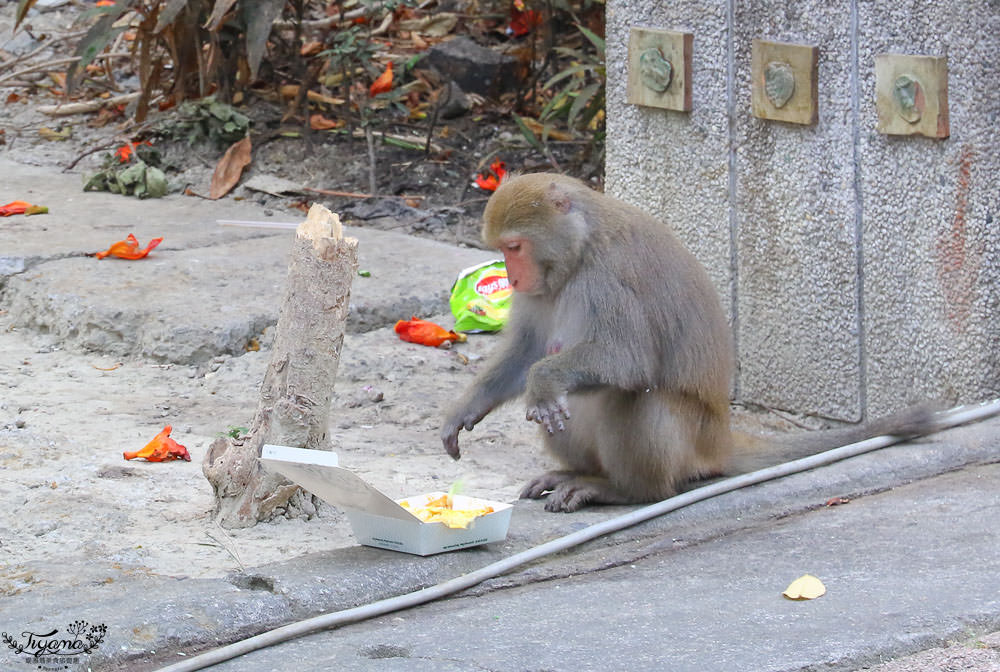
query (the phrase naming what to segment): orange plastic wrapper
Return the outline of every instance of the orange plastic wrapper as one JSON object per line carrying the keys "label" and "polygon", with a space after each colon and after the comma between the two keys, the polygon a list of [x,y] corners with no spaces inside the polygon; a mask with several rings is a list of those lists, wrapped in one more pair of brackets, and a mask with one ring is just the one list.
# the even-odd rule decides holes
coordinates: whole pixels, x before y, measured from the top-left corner
{"label": "orange plastic wrapper", "polygon": [[369,92],[371,97],[373,97],[380,93],[391,91],[393,79],[393,65],[391,61],[387,63],[385,71],[371,84]]}
{"label": "orange plastic wrapper", "polygon": [[400,506],[409,511],[423,522],[440,522],[451,528],[467,528],[470,522],[477,517],[494,512],[493,507],[487,506],[477,509],[453,509],[452,496],[445,494],[440,497],[428,501],[423,507],[413,508],[407,500],[399,501]]}
{"label": "orange plastic wrapper", "polygon": [[467,339],[466,335],[447,330],[435,323],[413,317],[408,321],[399,320],[393,328],[401,340],[433,347],[438,347],[447,342],[465,342]]}
{"label": "orange plastic wrapper", "polygon": [[137,458],[143,458],[150,462],[161,462],[181,459],[187,461],[191,461],[191,456],[186,448],[169,437],[173,427],[168,425],[141,450],[132,452],[124,451],[123,456],[125,460],[131,460]]}
{"label": "orange plastic wrapper", "polygon": [[129,260],[135,260],[140,259],[148,255],[148,253],[163,241],[163,237],[153,238],[144,249],[139,249],[139,243],[133,234],[129,234],[126,240],[114,242],[107,251],[95,253],[96,259],[103,259],[104,257],[111,256]]}

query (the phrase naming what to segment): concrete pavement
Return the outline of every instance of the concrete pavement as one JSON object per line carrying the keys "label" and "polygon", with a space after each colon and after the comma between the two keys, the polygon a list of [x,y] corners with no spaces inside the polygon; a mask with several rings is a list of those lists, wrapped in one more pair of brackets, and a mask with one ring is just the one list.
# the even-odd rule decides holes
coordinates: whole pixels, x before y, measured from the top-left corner
{"label": "concrete pavement", "polygon": [[[220,670],[296,671],[497,670],[573,670],[579,672],[622,670],[720,671],[725,670],[852,670],[873,665],[899,653],[939,644],[944,639],[963,640],[1000,625],[1000,475],[998,464],[947,473],[842,505],[770,521],[687,548],[665,550],[607,569],[453,599],[316,634],[255,652],[213,668]],[[822,579],[828,594],[813,601],[790,601],[780,595],[790,581],[807,572]],[[1000,666],[999,649],[991,662]]]}
{"label": "concrete pavement", "polygon": [[[0,160],[0,189],[10,197],[48,206],[53,216],[12,217],[0,220],[0,287],[4,289],[5,305],[16,325],[56,334],[66,346],[124,356],[140,356],[163,362],[196,363],[217,355],[243,353],[247,342],[275,323],[282,296],[292,232],[286,229],[249,228],[219,225],[219,220],[301,222],[305,215],[289,210],[276,213],[249,201],[212,201],[178,195],[147,201],[100,192],[82,193],[80,176]],[[345,234],[359,239],[359,268],[371,275],[355,279],[348,331],[366,331],[394,323],[400,316],[441,314],[448,311],[448,292],[458,270],[497,257],[496,253],[376,230],[348,227]],[[165,240],[143,264],[97,263],[87,255],[103,250],[132,232],[143,246],[155,236]],[[46,273],[30,273],[31,269],[45,261]]]}

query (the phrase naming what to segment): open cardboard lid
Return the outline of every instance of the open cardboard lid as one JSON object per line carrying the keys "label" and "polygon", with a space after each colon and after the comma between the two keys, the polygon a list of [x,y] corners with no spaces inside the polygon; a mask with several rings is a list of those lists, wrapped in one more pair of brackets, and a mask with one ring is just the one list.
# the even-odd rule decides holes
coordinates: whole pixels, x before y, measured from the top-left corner
{"label": "open cardboard lid", "polygon": [[260,460],[266,465],[330,504],[342,508],[361,510],[371,514],[412,522],[420,524],[418,519],[387,496],[349,470],[339,467],[336,452],[264,444]]}

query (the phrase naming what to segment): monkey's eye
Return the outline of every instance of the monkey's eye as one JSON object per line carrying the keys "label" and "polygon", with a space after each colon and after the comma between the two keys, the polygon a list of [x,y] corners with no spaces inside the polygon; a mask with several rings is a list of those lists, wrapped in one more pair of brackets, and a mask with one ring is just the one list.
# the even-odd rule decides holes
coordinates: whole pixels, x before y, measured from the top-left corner
{"label": "monkey's eye", "polygon": [[508,251],[517,253],[521,248],[521,244],[517,242],[512,242],[510,243],[505,243],[504,248]]}

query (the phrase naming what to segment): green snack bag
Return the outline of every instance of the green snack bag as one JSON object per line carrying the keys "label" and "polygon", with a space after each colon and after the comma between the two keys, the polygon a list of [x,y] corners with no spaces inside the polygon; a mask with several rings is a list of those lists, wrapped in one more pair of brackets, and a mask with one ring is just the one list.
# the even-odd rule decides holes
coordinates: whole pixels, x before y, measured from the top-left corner
{"label": "green snack bag", "polygon": [[509,285],[506,267],[502,260],[493,260],[462,270],[451,290],[450,306],[455,319],[455,331],[471,332],[494,331],[500,330],[508,318],[513,291]]}

